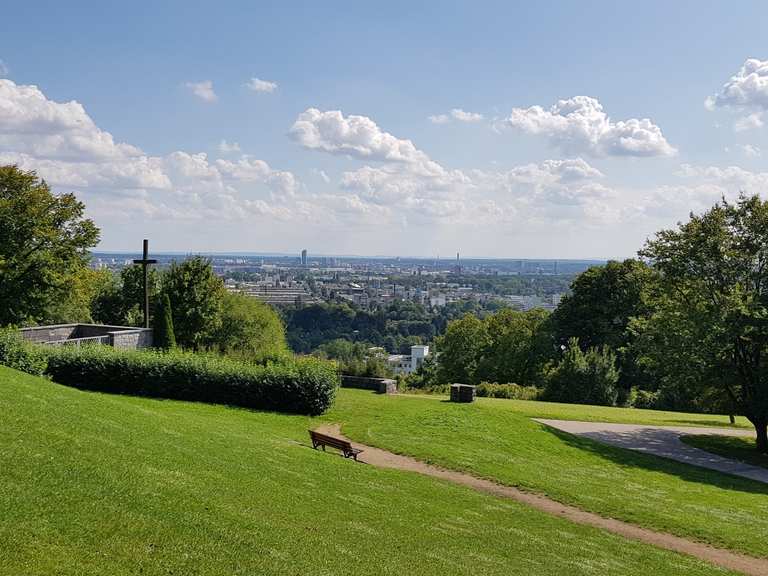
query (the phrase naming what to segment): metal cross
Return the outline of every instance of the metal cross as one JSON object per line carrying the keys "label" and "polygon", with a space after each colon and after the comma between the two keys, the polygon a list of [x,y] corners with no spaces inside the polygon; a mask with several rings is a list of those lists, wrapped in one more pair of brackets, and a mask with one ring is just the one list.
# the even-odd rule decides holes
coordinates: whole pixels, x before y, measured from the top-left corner
{"label": "metal cross", "polygon": [[144,306],[143,308],[145,329],[150,327],[149,304],[148,268],[149,265],[157,263],[157,259],[148,259],[148,239],[143,239],[143,258],[133,260],[133,263],[142,265],[143,269]]}

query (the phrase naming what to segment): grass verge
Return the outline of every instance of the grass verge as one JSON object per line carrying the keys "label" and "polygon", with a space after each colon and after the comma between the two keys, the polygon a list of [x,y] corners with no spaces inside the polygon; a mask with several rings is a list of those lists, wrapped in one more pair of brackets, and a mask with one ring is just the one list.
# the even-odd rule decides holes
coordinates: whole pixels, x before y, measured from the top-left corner
{"label": "grass verge", "polygon": [[680,438],[685,443],[708,452],[736,460],[756,466],[768,468],[768,455],[756,452],[756,441],[752,438],[731,437],[708,435],[687,435]]}

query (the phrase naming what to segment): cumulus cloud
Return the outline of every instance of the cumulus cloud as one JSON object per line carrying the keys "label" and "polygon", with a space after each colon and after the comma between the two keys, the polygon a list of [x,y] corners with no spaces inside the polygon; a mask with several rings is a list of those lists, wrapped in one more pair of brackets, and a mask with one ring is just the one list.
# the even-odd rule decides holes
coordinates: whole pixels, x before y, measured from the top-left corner
{"label": "cumulus cloud", "polygon": [[597,99],[585,96],[578,96],[565,100],[560,100],[548,109],[538,106],[526,108],[515,108],[507,118],[499,122],[499,126],[513,128],[532,134],[546,136],[552,145],[563,149],[569,153],[585,154],[596,157],[605,156],[636,156],[640,157],[673,155],[677,152],[667,141],[660,128],[648,119],[631,119],[615,122],[610,119]]}
{"label": "cumulus cloud", "polygon": [[219,143],[217,147],[219,153],[226,155],[230,154],[239,153],[241,152],[241,148],[238,142],[229,142],[223,138]]}
{"label": "cumulus cloud", "polygon": [[762,127],[764,123],[761,112],[755,112],[734,121],[734,131],[741,132]]}
{"label": "cumulus cloud", "polygon": [[185,85],[195,96],[206,102],[210,103],[215,102],[218,98],[214,90],[212,81],[208,80],[198,82],[187,82]]}
{"label": "cumulus cloud", "polygon": [[361,159],[413,164],[430,162],[428,156],[417,148],[411,140],[398,138],[380,129],[374,121],[365,116],[351,115],[344,117],[341,111],[321,111],[315,108],[310,108],[300,114],[289,131],[289,136],[305,148],[354,157]]}
{"label": "cumulus cloud", "polygon": [[251,91],[259,93],[271,93],[275,91],[278,87],[277,83],[268,81],[253,77],[246,83],[246,87],[248,87]]}
{"label": "cumulus cloud", "polygon": [[705,103],[709,109],[717,107],[728,107],[752,110],[768,110],[768,60],[764,61],[753,58],[746,60],[737,73],[732,76],[723,86],[719,92],[713,96],[709,97]]}
{"label": "cumulus cloud", "polygon": [[448,114],[442,114],[429,116],[428,119],[435,124],[446,124],[452,121],[456,121],[466,123],[473,123],[481,121],[485,118],[483,115],[479,113],[468,112],[454,107]]}
{"label": "cumulus cloud", "polygon": [[[299,212],[289,203],[301,186],[291,172],[272,169],[266,162],[246,156],[233,160],[211,161],[206,154],[177,151],[164,156],[150,156],[135,146],[115,141],[111,134],[99,128],[78,101],[58,102],[49,99],[35,86],[18,85],[9,80],[0,80],[0,164],[17,164],[24,169],[35,170],[54,186],[72,189],[87,196],[89,209],[93,206],[105,213],[129,210],[144,217],[170,219],[228,219],[267,215],[278,218],[294,217]],[[223,142],[229,150],[235,151],[234,145]]]}

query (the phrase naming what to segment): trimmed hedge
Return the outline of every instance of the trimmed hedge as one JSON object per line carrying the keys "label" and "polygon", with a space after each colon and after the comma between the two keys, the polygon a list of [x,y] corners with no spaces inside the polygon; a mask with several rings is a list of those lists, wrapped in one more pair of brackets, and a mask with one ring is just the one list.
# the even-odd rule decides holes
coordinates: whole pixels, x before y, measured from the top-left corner
{"label": "trimmed hedge", "polygon": [[45,357],[37,347],[25,341],[16,329],[12,328],[0,328],[0,365],[4,365],[17,370],[38,376],[43,375],[46,367]]}
{"label": "trimmed hedge", "polygon": [[142,351],[123,351],[103,346],[88,346],[77,348],[63,346],[45,349],[48,363],[47,372],[55,382],[83,389],[113,393],[232,405],[250,408],[313,415],[321,414],[330,407],[334,399],[339,380],[333,364],[312,358],[303,358],[260,366],[236,361],[212,355],[180,352]]}

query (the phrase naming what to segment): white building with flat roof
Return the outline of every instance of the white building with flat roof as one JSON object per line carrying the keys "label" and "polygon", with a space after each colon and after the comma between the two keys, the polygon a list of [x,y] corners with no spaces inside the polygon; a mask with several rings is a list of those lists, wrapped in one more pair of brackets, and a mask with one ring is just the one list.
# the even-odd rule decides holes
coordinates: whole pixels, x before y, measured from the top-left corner
{"label": "white building with flat roof", "polygon": [[423,363],[429,354],[429,346],[425,345],[415,345],[411,347],[411,355],[390,355],[387,360],[389,366],[395,374],[410,374],[416,371]]}

